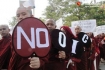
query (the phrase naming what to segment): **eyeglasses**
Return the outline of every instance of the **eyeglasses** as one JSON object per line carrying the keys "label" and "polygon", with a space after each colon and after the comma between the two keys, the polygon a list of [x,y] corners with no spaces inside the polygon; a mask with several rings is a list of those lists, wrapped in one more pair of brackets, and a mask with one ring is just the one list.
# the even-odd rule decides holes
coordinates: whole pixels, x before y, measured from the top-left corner
{"label": "eyeglasses", "polygon": [[6,30],[6,28],[2,28],[1,30],[0,28],[0,31],[5,30]]}

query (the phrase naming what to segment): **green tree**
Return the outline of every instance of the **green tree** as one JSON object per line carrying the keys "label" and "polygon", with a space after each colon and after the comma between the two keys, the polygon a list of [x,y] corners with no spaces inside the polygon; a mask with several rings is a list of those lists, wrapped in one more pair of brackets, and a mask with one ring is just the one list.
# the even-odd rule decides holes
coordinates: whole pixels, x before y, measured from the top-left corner
{"label": "green tree", "polygon": [[[47,7],[44,14],[46,17],[47,18],[51,18],[57,20],[60,18],[63,18],[63,20],[65,24],[63,25],[67,25],[70,26],[70,23],[73,21],[81,20],[96,19],[97,21],[97,25],[101,25],[105,24],[104,17],[105,13],[104,12],[100,13],[98,12],[103,10],[99,8],[101,7],[97,7],[97,5],[82,4],[80,5],[82,6],[77,6],[76,3],[78,0],[49,0],[49,6],[47,6]],[[100,4],[101,6],[101,1]]]}
{"label": "green tree", "polygon": [[105,25],[105,10],[103,9],[99,9],[97,13],[96,11],[96,15],[95,13],[94,17],[97,21],[97,25],[99,26],[100,25]]}
{"label": "green tree", "polygon": [[9,20],[9,25],[12,27],[14,27],[17,23],[16,17],[15,16],[11,18],[13,19],[10,21]]}
{"label": "green tree", "polygon": [[55,20],[57,20],[62,17],[63,18],[66,16],[64,15],[69,13],[67,12],[69,7],[70,7],[71,4],[76,2],[77,1],[79,0],[48,0],[49,2],[49,6],[47,6],[46,10],[45,8],[45,13],[43,14],[47,17],[45,18],[51,18]]}
{"label": "green tree", "polygon": [[45,22],[45,19],[41,17],[38,18],[43,22]]}
{"label": "green tree", "polygon": [[83,4],[85,5],[78,6],[74,4],[74,5],[71,6],[70,10],[69,14],[70,12],[70,15],[67,15],[65,18],[65,22],[70,25],[71,21],[84,20],[90,19],[94,19],[94,15],[96,11],[97,12],[98,7],[92,7],[89,5]]}

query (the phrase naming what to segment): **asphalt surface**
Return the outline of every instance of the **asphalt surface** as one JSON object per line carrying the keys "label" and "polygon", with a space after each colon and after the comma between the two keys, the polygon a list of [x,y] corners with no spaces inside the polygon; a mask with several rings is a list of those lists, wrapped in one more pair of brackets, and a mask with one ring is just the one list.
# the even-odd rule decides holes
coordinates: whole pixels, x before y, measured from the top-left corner
{"label": "asphalt surface", "polygon": [[100,63],[100,68],[101,70],[105,70],[105,63]]}

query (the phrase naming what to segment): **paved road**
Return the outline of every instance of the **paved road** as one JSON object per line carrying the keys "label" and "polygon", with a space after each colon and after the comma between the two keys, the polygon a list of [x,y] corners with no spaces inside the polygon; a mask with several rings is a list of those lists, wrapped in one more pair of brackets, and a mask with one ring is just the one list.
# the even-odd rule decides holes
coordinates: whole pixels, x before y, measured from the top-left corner
{"label": "paved road", "polygon": [[101,70],[105,70],[105,63],[100,63],[100,68]]}

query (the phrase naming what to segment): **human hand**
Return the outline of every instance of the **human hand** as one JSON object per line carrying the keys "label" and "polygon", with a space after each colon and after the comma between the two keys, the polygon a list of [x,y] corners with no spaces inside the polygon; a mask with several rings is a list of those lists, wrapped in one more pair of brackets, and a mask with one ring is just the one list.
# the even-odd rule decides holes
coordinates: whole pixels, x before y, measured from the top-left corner
{"label": "human hand", "polygon": [[33,57],[31,58],[30,56],[29,61],[30,59],[30,65],[28,65],[32,68],[36,68],[34,69],[40,68],[40,61],[38,57]]}
{"label": "human hand", "polygon": [[64,51],[60,51],[58,52],[59,54],[59,58],[65,59],[66,57],[66,53]]}

